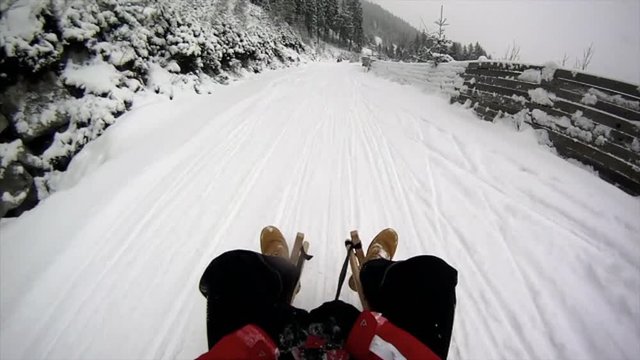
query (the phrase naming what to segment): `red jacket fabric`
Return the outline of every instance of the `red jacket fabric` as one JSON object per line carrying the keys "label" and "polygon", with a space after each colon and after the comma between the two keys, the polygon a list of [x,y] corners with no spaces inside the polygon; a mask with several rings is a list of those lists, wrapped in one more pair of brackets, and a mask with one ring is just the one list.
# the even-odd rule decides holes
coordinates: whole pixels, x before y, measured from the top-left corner
{"label": "red jacket fabric", "polygon": [[434,352],[421,342],[410,334],[394,325],[381,315],[373,312],[365,311],[359,317],[350,332],[345,347],[348,352],[354,359],[373,360],[407,359],[434,360],[441,360]]}
{"label": "red jacket fabric", "polygon": [[[441,360],[433,351],[410,334],[394,325],[381,315],[373,312],[366,311],[361,313],[350,332],[343,350],[334,350],[327,354],[327,358],[333,360],[344,360],[349,359],[364,360],[411,359],[422,360]],[[247,360],[251,359],[274,360],[278,358],[279,352],[274,341],[261,329],[254,325],[248,325],[224,337],[208,352],[200,356],[197,360]],[[310,337],[304,346],[308,348],[321,347],[323,339]]]}
{"label": "red jacket fabric", "polygon": [[200,356],[197,360],[247,360],[251,359],[268,360],[277,360],[279,352],[274,341],[260,328],[254,325],[248,325],[233,333],[224,337],[213,346],[210,351]]}

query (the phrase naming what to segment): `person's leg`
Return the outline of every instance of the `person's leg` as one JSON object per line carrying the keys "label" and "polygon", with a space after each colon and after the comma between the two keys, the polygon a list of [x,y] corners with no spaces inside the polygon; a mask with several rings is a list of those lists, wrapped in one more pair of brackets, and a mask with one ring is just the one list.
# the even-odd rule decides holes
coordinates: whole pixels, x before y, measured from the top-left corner
{"label": "person's leg", "polygon": [[381,308],[382,306],[381,287],[386,271],[395,262],[382,258],[370,260],[363,264],[360,274],[360,278],[364,294],[371,311],[382,312]]}
{"label": "person's leg", "polygon": [[297,271],[294,266],[284,259],[264,255],[250,251],[242,250],[233,250],[225,253],[213,259],[202,275],[199,286],[201,292],[207,299],[207,331],[209,348],[213,347],[221,338],[249,324],[259,325],[264,330],[277,342],[281,324],[291,312],[290,301],[297,277]]}
{"label": "person's leg", "polygon": [[371,306],[372,310],[380,312],[389,320],[397,326],[410,333],[422,342],[443,359],[447,358],[451,336],[456,301],[455,288],[457,281],[457,271],[443,260],[434,256],[419,256],[403,261],[394,262],[383,259],[372,260],[364,264],[361,273],[361,279],[365,295]]}
{"label": "person's leg", "polygon": [[296,287],[299,275],[300,275],[296,267],[287,259],[280,257],[263,255],[262,258],[266,264],[277,272],[281,280],[282,287],[281,296],[278,301],[290,304]]}

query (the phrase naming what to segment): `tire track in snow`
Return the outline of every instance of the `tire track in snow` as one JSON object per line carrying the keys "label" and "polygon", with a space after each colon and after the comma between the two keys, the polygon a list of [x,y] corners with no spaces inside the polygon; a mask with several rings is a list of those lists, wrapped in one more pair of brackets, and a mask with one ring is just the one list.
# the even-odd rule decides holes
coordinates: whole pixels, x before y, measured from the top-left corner
{"label": "tire track in snow", "polygon": [[[425,147],[429,149],[430,153],[434,154],[441,160],[449,165],[479,181],[500,195],[508,202],[513,205],[521,208],[537,217],[541,218],[557,227],[561,228],[574,237],[582,238],[585,237],[574,233],[574,228],[569,228],[565,223],[559,222],[538,209],[529,207],[522,205],[522,202],[517,199],[514,194],[510,194],[499,188],[489,180],[469,171],[469,170],[462,167],[458,164],[449,160],[443,155],[428,145],[424,144]],[[593,246],[594,250],[599,251],[600,249],[589,241],[587,245]],[[525,195],[531,196],[529,193]],[[543,201],[538,198],[537,200]]]}
{"label": "tire track in snow", "polygon": [[[180,194],[188,183],[197,173],[201,173],[206,166],[213,163],[217,168],[223,168],[243,144],[248,142],[248,136],[251,130],[257,126],[257,122],[247,119],[236,126],[228,140],[212,148],[208,146],[203,147],[195,142],[200,138],[192,140],[192,144],[197,144],[196,148],[200,148],[195,158],[183,157],[179,163],[175,164],[175,167],[159,178],[166,179],[168,174],[178,172],[177,176],[168,183],[161,181],[157,183],[155,188],[147,192],[150,202],[154,203],[151,212],[147,212],[136,228],[136,232],[130,235],[128,239],[132,240],[144,233],[158,233],[150,230],[156,230],[164,224],[170,223],[165,221],[170,219],[175,211],[175,206],[180,204],[181,199]],[[205,161],[213,153],[224,153],[228,154],[221,163]],[[251,103],[247,102],[236,106],[229,110],[233,115],[250,107]],[[136,254],[125,247],[112,262],[117,262],[121,254]],[[147,207],[147,201],[137,201],[136,206],[143,208]],[[156,209],[165,210],[160,214],[155,214]],[[184,167],[182,171],[176,171],[176,167]],[[220,148],[224,148],[224,151],[216,151]],[[160,192],[160,188],[169,190]],[[159,199],[156,193],[162,193]],[[154,221],[148,221],[155,216]],[[157,221],[159,215],[161,221]],[[236,136],[239,131],[240,136]],[[141,211],[132,211],[136,213]],[[183,161],[187,159],[191,161]]]}
{"label": "tire track in snow", "polygon": [[[458,232],[454,225],[450,224],[447,218],[439,212],[436,211],[436,215],[437,219],[441,222],[455,234],[457,239],[458,239],[457,243],[461,245],[466,244],[464,237],[461,233]],[[461,246],[470,261],[474,264],[475,269],[477,273],[481,274],[479,265],[476,265],[475,258],[476,257],[472,256],[467,246]],[[434,210],[439,208],[438,199],[436,196],[433,202],[433,206]],[[504,307],[508,305],[507,301],[501,299],[497,302],[502,305],[498,307]],[[440,238],[442,240],[434,242],[434,245],[439,246],[444,240],[444,235],[441,235]],[[483,278],[486,285],[489,285],[490,280],[487,277]],[[430,184],[435,184],[435,179],[430,175]],[[429,173],[432,174],[432,168],[433,167],[429,166]],[[498,300],[498,298],[494,296],[494,300]],[[432,185],[431,188],[433,190],[435,185]],[[430,161],[428,164],[429,165],[433,164]],[[433,249],[429,249],[430,253]],[[430,155],[426,154],[427,158]],[[526,349],[528,351],[532,349]],[[441,229],[441,234],[443,234]],[[425,250],[423,247],[423,252]],[[484,288],[489,288],[488,286]],[[496,339],[492,339],[495,341]]]}
{"label": "tire track in snow", "polygon": [[[231,209],[224,212],[227,216],[223,219],[222,223],[215,227],[216,229],[214,238],[222,238],[221,234],[225,233],[231,222],[235,218],[237,213],[243,206],[249,192],[255,188],[256,181],[259,179],[261,174],[271,159],[275,148],[282,144],[282,140],[290,129],[286,126],[283,126],[281,131],[277,137],[271,143],[271,147],[263,157],[258,166],[251,169],[249,175],[237,190],[231,203],[235,205]],[[250,104],[246,107],[253,109],[249,114],[241,112],[234,117],[242,117],[250,120],[254,126],[248,131],[242,133],[247,135],[264,122],[258,115],[257,119],[253,114],[258,114],[261,108],[268,107],[273,97],[269,96],[263,98],[258,103]],[[237,156],[235,151],[232,153],[225,152],[226,156],[224,158],[225,162],[229,162]],[[185,297],[189,297],[192,291],[191,287],[186,286],[183,293]],[[210,249],[216,248],[219,242],[217,241],[207,241]],[[176,318],[178,322],[181,322],[183,327],[187,325],[186,319],[182,319]],[[216,175],[220,174],[224,166],[219,166]],[[273,91],[275,86],[268,87]],[[214,252],[210,250],[205,253]]]}
{"label": "tire track in snow", "polygon": [[[376,148],[382,150],[385,154],[381,157],[387,159],[386,164],[388,165],[387,170],[387,177],[391,178],[395,178],[397,186],[398,185],[404,207],[407,209],[407,215],[412,219],[412,212],[409,208],[405,189],[399,183],[399,171],[397,167],[401,162],[400,160],[393,161],[393,155],[390,146],[378,124],[376,124],[370,120],[369,125],[376,130],[378,136],[373,137],[377,141]],[[417,226],[415,225],[415,221],[412,220],[411,226],[416,240],[419,239],[416,232]],[[438,206],[437,201],[437,196],[434,200],[434,206],[436,210]],[[442,241],[444,237],[440,236],[441,241],[436,241],[434,245],[439,245]],[[431,179],[433,186],[430,188],[435,189],[435,182],[432,176]],[[436,216],[442,217],[442,220],[446,222],[448,220],[443,216],[437,214]],[[424,246],[421,246],[423,254],[426,252]],[[506,305],[505,301],[501,301],[502,305]],[[469,258],[473,261],[473,257],[469,256]],[[492,341],[497,342],[496,337]],[[371,114],[374,114],[374,111],[370,111]],[[524,350],[527,351],[531,350],[530,348]],[[434,249],[429,249],[430,253]],[[462,240],[459,233],[460,240]]]}
{"label": "tire track in snow", "polygon": [[278,224],[285,219],[293,219],[291,226],[298,222],[299,211],[304,185],[308,183],[310,166],[312,163],[312,152],[314,140],[322,127],[322,123],[318,122],[305,138],[301,154],[295,166],[295,170],[289,178],[291,179],[280,204],[277,211],[276,217]]}
{"label": "tire track in snow", "polygon": [[449,133],[449,136],[455,146],[456,150],[459,152],[460,156],[463,160],[465,166],[469,172],[474,174],[477,173],[477,168],[474,163],[469,160],[471,156],[470,155],[464,148],[464,147],[460,142],[457,137],[453,134]]}
{"label": "tire track in snow", "polygon": [[[375,135],[365,125],[365,120],[362,116],[354,114],[354,117],[358,120],[359,136],[360,134],[359,142],[365,154],[367,163],[371,165],[371,168],[374,172],[371,183],[373,191],[379,195],[379,198],[384,199],[384,203],[390,203],[386,191],[384,191],[382,182],[379,175],[384,173],[384,168],[381,169],[380,161],[378,161],[375,153],[376,147],[374,137]],[[389,223],[391,218],[391,214],[386,206],[383,209],[385,223]]]}
{"label": "tire track in snow", "polygon": [[[91,288],[87,290],[78,307],[81,313],[92,313],[91,309],[99,305],[89,299],[98,298],[95,291],[101,291],[97,284],[110,283],[104,279],[113,269],[115,265],[123,261],[131,264],[131,256],[140,252],[130,247],[134,246],[138,248],[143,247],[142,241],[135,241],[143,237],[143,233],[155,233],[162,222],[158,222],[158,216],[163,220],[167,218],[169,214],[156,214],[155,206],[141,218],[131,222],[137,224],[130,227],[135,230],[125,237],[124,244],[117,242],[117,237],[104,242],[105,246],[94,252],[93,258],[77,273],[76,278],[81,278],[85,268],[93,264],[104,254],[109,254],[115,252],[115,256],[111,257]],[[202,161],[194,161],[173,180],[173,185],[168,187],[170,190],[165,192],[157,191],[158,187],[167,188],[165,181],[158,181],[155,186],[146,195],[153,194],[149,197],[164,208],[170,208],[169,199],[174,198],[178,190],[182,188],[186,181],[199,166]],[[131,208],[130,214],[141,213],[141,209],[147,207],[148,201],[137,201],[137,206]],[[60,332],[60,334],[67,332],[69,326],[78,315],[67,316],[66,324]],[[46,351],[47,357],[58,338],[54,338]],[[76,288],[80,285],[72,280],[71,288]],[[151,246],[156,244],[143,243],[145,248]],[[109,248],[120,249],[115,251],[109,251]],[[161,194],[160,199],[157,198],[157,193]],[[90,309],[83,310],[86,306]],[[138,260],[138,264],[144,263]],[[51,313],[57,313],[54,309]],[[202,160],[203,156],[197,160]]]}
{"label": "tire track in snow", "polygon": [[[492,279],[488,277],[480,264],[476,260],[464,236],[447,218],[443,217],[443,223],[454,235],[459,240],[455,242],[463,250],[462,252],[467,258],[466,264],[470,265],[472,269],[467,269],[467,273],[472,273],[476,275],[476,279],[480,281],[481,289],[480,294],[482,298],[479,302],[473,302],[476,306],[476,311],[485,315],[492,315],[481,323],[490,323],[492,318],[495,324],[506,324],[510,329],[513,335],[521,333],[521,328],[516,320],[517,317],[512,313],[509,301],[504,298],[504,294],[489,290],[499,288]],[[516,344],[522,347],[522,353],[532,354],[536,353],[534,347],[527,342]],[[500,309],[504,309],[503,312],[487,314],[487,308]],[[497,338],[496,334],[490,334],[493,338],[493,343],[500,343]]]}
{"label": "tire track in snow", "polygon": [[[259,163],[250,172],[243,183],[239,187],[238,191],[231,202],[232,206],[227,211],[228,216],[221,220],[221,224],[218,228],[218,233],[224,233],[244,203],[248,194],[253,188],[260,175],[264,170],[273,153],[275,148],[279,145],[281,140],[286,132],[287,128],[283,127],[279,134]],[[174,307],[172,312],[168,314],[170,321],[166,322],[166,326],[159,331],[161,335],[158,340],[151,349],[161,348],[161,344],[164,344],[171,336],[170,331],[180,319],[181,310],[191,297],[192,288],[191,284],[197,282],[200,276],[196,273],[192,272],[189,281],[185,284],[189,284],[182,293],[178,300],[179,306]],[[205,253],[213,253],[213,249],[218,245],[215,241],[210,246]],[[181,318],[184,324],[185,319]]]}
{"label": "tire track in snow", "polygon": [[373,136],[376,147],[381,152],[380,157],[385,160],[386,165],[384,166],[389,184],[393,183],[398,190],[399,194],[395,199],[400,201],[404,209],[403,217],[408,218],[413,237],[418,243],[423,254],[426,250],[425,245],[418,233],[418,223],[415,218],[415,208],[409,204],[414,202],[409,198],[407,189],[400,180],[400,172],[398,168],[399,164],[405,164],[404,159],[398,160],[402,158],[393,155],[388,141],[378,122],[376,122],[378,112],[373,109],[372,104],[366,101],[364,97],[361,97],[361,102],[368,111],[369,116],[367,118],[366,124],[376,136]]}
{"label": "tire track in snow", "polygon": [[535,292],[531,287],[532,282],[530,278],[526,276],[521,268],[521,261],[516,261],[516,258],[508,243],[508,242],[496,220],[499,216],[487,198],[482,189],[479,189],[478,193],[486,210],[487,210],[492,226],[497,234],[498,238],[510,260],[510,263],[519,279],[522,286],[527,295],[526,299],[529,301],[536,310],[535,314],[536,320],[544,327],[543,331],[550,334],[552,327],[543,314],[542,308],[536,299],[537,299]]}
{"label": "tire track in snow", "polygon": [[[98,284],[102,281],[108,272],[120,258],[125,251],[129,248],[136,235],[140,233],[140,226],[131,225],[133,228],[137,228],[136,232],[125,239],[124,245],[115,241],[106,241],[94,251],[92,256],[82,265],[80,270],[76,271],[65,290],[60,291],[60,295],[59,299],[50,309],[49,314],[42,323],[43,327],[57,313],[67,314],[66,319],[56,322],[62,325],[62,329],[55,338],[51,339],[48,346],[43,349],[47,358],[60,335],[66,331],[71,323],[79,314],[61,311],[61,304],[67,304],[67,295],[74,291],[84,291],[85,295],[81,299],[77,307],[80,308],[93,304],[88,300],[96,289]],[[86,270],[96,262],[106,262],[98,260],[107,254],[106,267],[100,274],[92,286],[86,289],[81,285],[82,275]],[[144,217],[143,222],[147,222],[151,218],[151,214],[147,213]],[[135,214],[139,209],[131,208],[129,214]],[[42,336],[36,336],[35,341],[43,341]],[[115,251],[115,258],[107,255]],[[155,185],[156,187],[163,182],[158,180]],[[128,222],[135,225],[136,221],[132,220]],[[116,233],[110,231],[108,234],[113,236]],[[73,297],[73,301],[77,301],[77,297]],[[90,239],[90,233],[86,236]],[[42,328],[38,332],[42,332]],[[167,193],[162,196],[167,196]],[[119,248],[120,250],[114,250]]]}
{"label": "tire track in snow", "polygon": [[[133,254],[146,253],[130,249],[133,243],[137,244],[136,248],[147,247],[154,247],[158,244],[152,244],[135,241],[144,238],[143,233],[156,233],[157,228],[163,224],[171,223],[163,221],[168,219],[173,211],[172,201],[190,178],[206,164],[207,151],[201,151],[194,161],[185,164],[178,163],[166,173],[174,172],[177,167],[185,168],[167,185],[165,176],[159,176],[155,184],[140,201],[136,201],[134,207],[130,208],[128,214],[144,213],[143,219],[137,219],[131,215],[131,225],[124,228],[134,228],[133,232],[129,233],[124,243],[117,241],[123,237],[108,239],[116,234],[110,232],[100,248],[94,252],[93,258],[85,263],[83,269],[92,264],[105,253],[109,254],[115,252],[108,249],[117,249],[115,256],[111,257],[91,288],[86,290],[86,294],[80,302],[79,308],[87,307],[95,309],[98,305],[88,299],[96,298],[95,292],[100,290],[96,284],[104,284],[103,278],[112,271],[114,266],[122,261],[131,263]],[[66,332],[69,325],[77,315],[68,316],[63,329],[60,333]],[[150,202],[157,204],[148,211],[139,211],[146,208]],[[58,340],[55,337],[47,350],[47,355]],[[80,286],[72,280],[71,290]],[[156,208],[165,209],[164,213],[156,214]],[[239,146],[239,142],[232,137],[230,142]],[[136,262],[140,266],[145,262],[143,257]],[[80,278],[84,270],[77,272],[75,278]],[[252,103],[248,102],[239,106],[246,108]],[[160,191],[160,188],[169,188],[169,191]],[[244,121],[239,128],[243,127],[248,121]],[[57,312],[53,306],[52,314]],[[180,246],[177,241],[174,248]],[[85,313],[92,313],[88,309]],[[161,194],[159,199],[156,194]],[[159,216],[162,221],[157,221]],[[245,135],[244,140],[248,139]]]}
{"label": "tire track in snow", "polygon": [[[373,137],[379,139],[378,149],[384,149],[387,155],[387,158],[392,158],[390,147],[388,143],[385,139],[379,126],[377,127],[379,138]],[[398,160],[386,162],[390,165],[388,175],[396,178],[397,179],[399,178],[397,166],[399,164]],[[438,201],[437,196],[433,200],[434,210],[436,210],[436,217],[441,218],[450,228],[454,227],[447,223],[447,219],[438,212]],[[403,195],[404,204],[406,209],[408,207],[406,193],[402,187],[400,190]],[[434,245],[438,246],[445,239],[440,228],[440,241],[435,241]],[[430,175],[432,194],[434,194],[435,186],[435,179]],[[415,228],[416,230],[415,222],[413,222],[412,227],[414,231],[416,235]],[[426,252],[424,246],[421,246],[423,254]],[[459,240],[463,241],[460,233],[458,236]],[[469,255],[469,258],[474,261],[473,257]],[[430,253],[434,249],[429,249]],[[502,305],[506,305],[503,300]],[[415,238],[420,239],[417,235]],[[375,113],[372,110],[371,113]],[[493,340],[496,341],[495,337]]]}

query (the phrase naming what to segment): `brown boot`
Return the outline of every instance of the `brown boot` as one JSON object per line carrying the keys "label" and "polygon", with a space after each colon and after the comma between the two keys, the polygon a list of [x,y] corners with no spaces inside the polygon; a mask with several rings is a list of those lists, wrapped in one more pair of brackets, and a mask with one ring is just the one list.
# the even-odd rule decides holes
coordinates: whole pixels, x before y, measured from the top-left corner
{"label": "brown boot", "polygon": [[260,238],[261,252],[264,255],[281,257],[289,260],[289,251],[287,243],[285,239],[280,230],[273,226],[266,226],[261,232]]}
{"label": "brown boot", "polygon": [[[369,245],[364,261],[360,266],[360,268],[368,261],[381,258],[389,260],[392,260],[397,249],[398,241],[398,236],[395,230],[391,228],[386,228],[377,234]],[[356,292],[355,280],[350,276],[349,283],[349,287]]]}
{"label": "brown boot", "polygon": [[395,230],[391,228],[388,228],[383,230],[375,236],[373,240],[369,246],[366,254],[364,263],[359,265],[361,266],[365,263],[370,260],[382,258],[390,260],[394,257],[397,248],[398,242],[398,238],[397,234]]}

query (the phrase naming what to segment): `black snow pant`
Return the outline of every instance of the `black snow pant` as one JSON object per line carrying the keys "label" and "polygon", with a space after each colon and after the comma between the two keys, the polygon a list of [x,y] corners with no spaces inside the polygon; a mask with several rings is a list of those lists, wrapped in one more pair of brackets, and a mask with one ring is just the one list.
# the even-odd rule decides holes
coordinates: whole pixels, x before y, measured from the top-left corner
{"label": "black snow pant", "polygon": [[[342,340],[346,338],[359,313],[355,307],[343,303],[329,302],[309,312],[292,307],[289,303],[293,293],[298,275],[296,268],[286,260],[244,250],[233,250],[220,255],[209,264],[200,281],[200,290],[207,299],[207,331],[209,348],[213,347],[221,338],[249,324],[257,324],[275,341],[282,350],[304,342],[308,324],[321,322],[338,325],[342,330],[340,336]],[[372,310],[381,313],[395,325],[411,334],[426,345],[442,359],[446,359],[451,337],[456,300],[455,289],[457,282],[457,271],[440,258],[433,256],[418,256],[403,261],[373,260],[364,264],[360,276],[366,298]]]}
{"label": "black snow pant", "polygon": [[276,343],[282,330],[289,322],[298,321],[299,314],[307,312],[297,310],[289,305],[298,275],[297,269],[288,261],[280,257],[266,256],[252,251],[242,250],[234,250],[224,253],[212,260],[202,275],[199,286],[200,292],[207,298],[207,332],[209,349],[213,347],[221,338],[249,324],[255,324],[261,327]]}
{"label": "black snow pant", "polygon": [[391,261],[384,259],[371,260],[363,265],[360,276],[364,293],[369,305],[370,310],[382,313],[391,323],[408,332],[426,345],[442,359],[447,358],[451,338],[456,301],[455,288],[457,284],[457,271],[443,260],[435,256],[422,255],[402,261]]}

